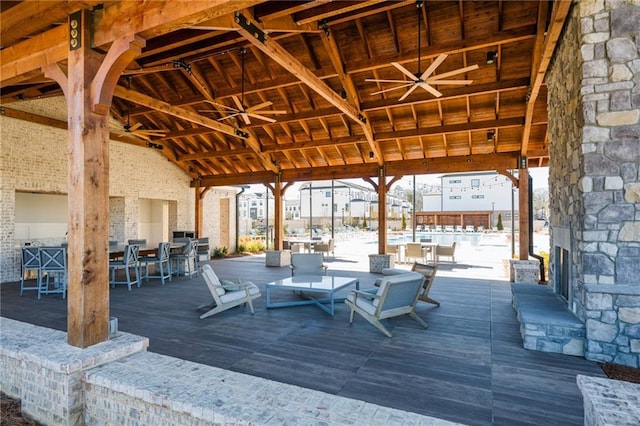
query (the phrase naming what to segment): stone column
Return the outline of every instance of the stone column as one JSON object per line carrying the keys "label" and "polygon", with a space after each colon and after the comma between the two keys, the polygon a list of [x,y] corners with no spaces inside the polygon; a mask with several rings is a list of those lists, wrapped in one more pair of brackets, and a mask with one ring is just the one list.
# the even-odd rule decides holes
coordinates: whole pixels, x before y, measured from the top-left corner
{"label": "stone column", "polygon": [[640,288],[640,144],[640,0],[620,1],[581,0],[575,4],[547,76],[549,113],[552,280],[554,275],[554,229],[564,228],[569,230],[571,242],[570,298],[569,307],[587,324],[586,358],[593,360],[623,364],[638,367],[640,362],[640,296],[628,286]]}

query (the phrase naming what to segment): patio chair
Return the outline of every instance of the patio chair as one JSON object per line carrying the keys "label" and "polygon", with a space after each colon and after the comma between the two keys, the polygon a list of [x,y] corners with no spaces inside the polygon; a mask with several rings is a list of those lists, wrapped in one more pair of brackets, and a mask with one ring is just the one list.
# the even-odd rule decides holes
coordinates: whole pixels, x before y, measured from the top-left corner
{"label": "patio chair", "polygon": [[423,248],[421,243],[417,242],[416,243],[412,242],[407,242],[405,249],[405,258],[407,262],[411,259],[415,261],[423,262],[424,264],[426,254],[426,250]]}
{"label": "patio chair", "polygon": [[292,253],[291,258],[291,263],[290,267],[292,276],[297,275],[326,275],[327,266],[323,264],[323,255],[320,253]]}
{"label": "patio chair", "polygon": [[350,318],[352,324],[356,312],[388,337],[392,337],[391,332],[382,324],[381,320],[407,314],[413,318],[425,328],[429,327],[415,312],[415,306],[425,278],[421,274],[414,272],[407,272],[403,274],[389,276],[382,279],[379,287],[364,291],[354,290],[346,297],[345,302],[351,309]]}
{"label": "patio chair", "polygon": [[[21,264],[21,277],[20,296],[22,296],[24,290],[39,290],[41,282],[39,247],[33,246],[22,247],[21,256],[22,263]],[[36,271],[36,282],[35,286],[25,286],[25,276],[30,269]]]}
{"label": "patio chair", "polygon": [[[144,276],[147,283],[150,277],[153,278],[160,278],[163,286],[165,283],[165,279],[172,280],[172,274],[170,260],[170,242],[160,242],[155,256],[138,257],[141,268],[143,264],[145,268],[145,274]],[[156,275],[149,275],[149,265],[154,263]]]}
{"label": "patio chair", "polygon": [[[254,283],[246,282],[235,283],[226,281],[220,281],[209,264],[202,265],[202,274],[215,303],[215,307],[207,312],[201,315],[199,319],[203,319],[231,308],[244,304],[248,304],[253,315],[254,313],[253,300],[261,296],[260,290]],[[200,309],[212,305],[211,302],[200,306],[196,309]]]}
{"label": "patio chair", "polygon": [[192,239],[186,242],[181,251],[170,255],[171,267],[175,274],[176,275],[186,275],[190,280],[193,275],[198,275],[198,242],[196,239]]}
{"label": "patio chair", "polygon": [[335,257],[334,250],[334,241],[333,239],[329,239],[326,243],[319,243],[315,244],[313,248],[315,253],[320,253],[323,255],[323,259],[326,252],[327,255],[332,252],[332,256]]}
{"label": "patio chair", "polygon": [[[134,244],[125,246],[123,259],[111,260],[109,262],[109,268],[111,277],[109,283],[113,289],[117,284],[127,284],[129,292],[131,290],[131,286],[135,284],[140,288],[140,268],[138,258],[139,246]],[[125,270],[125,280],[121,281],[117,280],[116,275],[118,270],[123,269]],[[133,269],[135,273],[135,281],[131,276],[131,269]]]}
{"label": "patio chair", "polygon": [[[429,297],[429,293],[435,279],[437,270],[437,266],[423,264],[415,262],[412,267],[411,271],[422,274],[425,278],[423,285],[423,289],[419,296],[419,300],[433,304],[439,307],[441,303]],[[383,275],[387,276],[405,274],[410,272],[404,269],[394,268],[386,268],[382,270]],[[382,279],[378,279],[375,283],[376,287],[380,285]]]}
{"label": "patio chair", "polygon": [[387,244],[385,248],[385,253],[394,255],[395,261],[398,262],[400,261],[400,253],[398,245],[391,244]]}
{"label": "patio chair", "polygon": [[65,299],[67,284],[67,257],[66,248],[60,246],[56,247],[39,247],[38,251],[40,264],[40,285],[38,291],[38,300],[44,294],[62,294],[62,298]]}
{"label": "patio chair", "polygon": [[441,256],[446,257],[450,257],[453,263],[455,263],[455,252],[456,242],[454,241],[451,246],[446,246],[438,245],[436,248],[436,263],[439,262],[439,259]]}

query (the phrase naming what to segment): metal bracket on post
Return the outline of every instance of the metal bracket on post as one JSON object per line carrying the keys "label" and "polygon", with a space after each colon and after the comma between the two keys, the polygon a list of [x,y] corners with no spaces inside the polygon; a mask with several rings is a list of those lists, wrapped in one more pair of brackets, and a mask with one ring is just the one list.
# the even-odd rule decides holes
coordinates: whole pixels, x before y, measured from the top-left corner
{"label": "metal bracket on post", "polygon": [[265,44],[267,40],[267,36],[265,32],[254,24],[240,12],[235,12],[235,22],[239,25],[245,30],[254,36],[258,40],[262,43]]}
{"label": "metal bracket on post", "polygon": [[518,168],[521,169],[527,169],[528,165],[528,160],[526,156],[522,156],[522,155],[518,157]]}

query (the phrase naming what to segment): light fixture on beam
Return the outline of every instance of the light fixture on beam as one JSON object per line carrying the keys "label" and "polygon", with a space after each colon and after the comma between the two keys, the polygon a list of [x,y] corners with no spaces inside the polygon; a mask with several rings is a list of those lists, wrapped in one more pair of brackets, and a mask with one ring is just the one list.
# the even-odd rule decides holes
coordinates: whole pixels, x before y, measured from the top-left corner
{"label": "light fixture on beam", "polygon": [[489,130],[487,133],[487,142],[493,142],[495,137],[495,131],[493,130]]}
{"label": "light fixture on beam", "polygon": [[487,52],[487,57],[486,61],[488,65],[493,64],[496,62],[498,55],[496,51],[489,51],[491,52]]}

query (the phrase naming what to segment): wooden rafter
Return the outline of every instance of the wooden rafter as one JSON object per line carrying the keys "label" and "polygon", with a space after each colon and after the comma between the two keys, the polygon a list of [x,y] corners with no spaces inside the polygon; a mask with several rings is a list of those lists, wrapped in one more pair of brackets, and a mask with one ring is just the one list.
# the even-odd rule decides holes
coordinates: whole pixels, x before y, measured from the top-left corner
{"label": "wooden rafter", "polygon": [[[539,50],[534,51],[533,68],[532,73],[530,93],[526,108],[525,124],[521,146],[521,154],[526,156],[528,147],[535,104],[541,87],[561,32],[570,10],[572,2],[568,1],[555,1],[549,26],[545,31],[542,29],[545,21],[540,22],[541,17],[538,18],[539,28],[538,35],[544,39]],[[540,11],[546,11],[546,0],[540,0]],[[540,15],[546,15],[544,12]]]}

